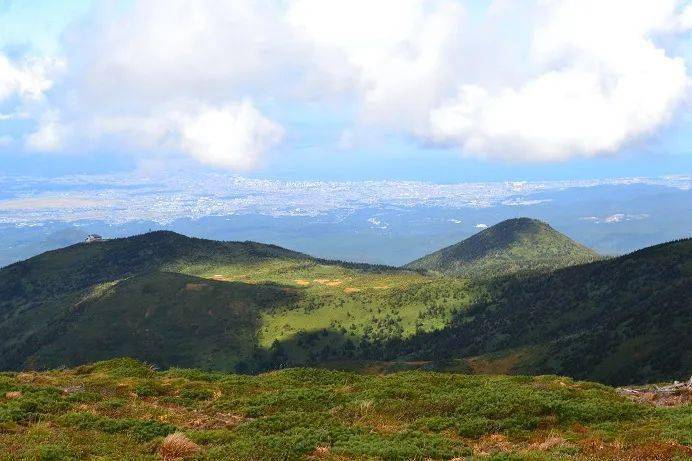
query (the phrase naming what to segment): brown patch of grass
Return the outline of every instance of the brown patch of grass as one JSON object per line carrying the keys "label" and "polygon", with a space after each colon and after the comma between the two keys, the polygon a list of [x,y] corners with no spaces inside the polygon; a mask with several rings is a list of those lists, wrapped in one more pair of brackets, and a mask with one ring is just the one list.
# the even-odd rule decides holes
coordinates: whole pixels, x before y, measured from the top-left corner
{"label": "brown patch of grass", "polygon": [[544,441],[535,443],[531,445],[532,448],[537,449],[542,451],[546,451],[556,447],[564,445],[567,441],[563,438],[558,436],[548,436]]}
{"label": "brown patch of grass", "polygon": [[17,380],[23,383],[30,383],[34,382],[37,376],[36,373],[28,372],[20,372],[16,377]]}
{"label": "brown patch of grass", "polygon": [[332,287],[342,285],[343,281],[339,279],[314,279],[313,282],[327,286],[328,286]]}
{"label": "brown patch of grass", "polygon": [[22,392],[18,391],[10,391],[5,393],[5,398],[9,400],[18,398],[22,397]]}
{"label": "brown patch of grass", "polygon": [[499,453],[508,452],[512,450],[512,444],[509,442],[507,437],[501,434],[496,433],[483,436],[479,439],[477,443],[473,444],[473,449],[474,455],[481,456],[486,456],[495,453]]}
{"label": "brown patch of grass", "polygon": [[183,426],[198,429],[231,429],[247,419],[238,415],[226,413],[217,413],[212,415],[200,414],[195,415],[187,420]]}
{"label": "brown patch of grass", "polygon": [[304,286],[308,286],[310,285],[310,281],[303,279],[296,279],[293,281],[297,284],[295,285]]}
{"label": "brown patch of grass", "polygon": [[607,441],[592,437],[583,440],[579,442],[581,453],[585,455],[587,459],[601,459],[618,460],[639,461],[672,460],[675,456],[675,452],[663,443],[654,443],[632,447],[627,447],[621,440]]}
{"label": "brown patch of grass", "polygon": [[360,289],[351,287],[347,287],[349,288],[346,288],[342,291],[346,294],[355,293],[361,291]]}
{"label": "brown patch of grass", "polygon": [[163,441],[159,449],[159,453],[164,460],[170,460],[181,459],[195,454],[200,451],[200,447],[195,443],[189,439],[181,432],[177,432],[167,436]]}
{"label": "brown patch of grass", "polygon": [[330,447],[326,446],[317,446],[313,452],[312,451],[312,456],[318,457],[319,458],[324,457],[329,455],[331,451]]}
{"label": "brown patch of grass", "polygon": [[650,443],[634,447],[628,450],[624,459],[629,459],[638,461],[651,460],[692,459],[692,447],[681,445],[673,441],[661,442]]}

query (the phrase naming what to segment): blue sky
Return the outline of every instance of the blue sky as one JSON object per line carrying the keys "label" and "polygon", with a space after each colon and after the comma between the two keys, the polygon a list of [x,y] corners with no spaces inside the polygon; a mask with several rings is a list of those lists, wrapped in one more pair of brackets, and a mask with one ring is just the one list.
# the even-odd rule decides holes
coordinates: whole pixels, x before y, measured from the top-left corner
{"label": "blue sky", "polygon": [[0,8],[0,175],[55,175],[173,168],[179,171],[211,171],[279,179],[415,179],[436,182],[573,179],[692,173],[692,125],[689,68],[692,63],[692,8],[688,1],[641,1],[469,2],[449,0],[318,1],[314,0],[217,2],[174,0],[166,2],[2,1]]}

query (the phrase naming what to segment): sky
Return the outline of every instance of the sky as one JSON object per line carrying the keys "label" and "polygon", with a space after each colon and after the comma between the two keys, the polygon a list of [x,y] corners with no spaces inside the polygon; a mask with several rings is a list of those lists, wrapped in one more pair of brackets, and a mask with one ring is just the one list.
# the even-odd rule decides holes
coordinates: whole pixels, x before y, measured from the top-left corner
{"label": "sky", "polygon": [[45,176],[169,170],[181,175],[208,173],[283,180],[416,180],[443,183],[472,181],[549,180],[692,174],[692,2],[676,0],[505,0],[483,1],[439,0],[219,0],[75,1],[0,0],[0,175]]}

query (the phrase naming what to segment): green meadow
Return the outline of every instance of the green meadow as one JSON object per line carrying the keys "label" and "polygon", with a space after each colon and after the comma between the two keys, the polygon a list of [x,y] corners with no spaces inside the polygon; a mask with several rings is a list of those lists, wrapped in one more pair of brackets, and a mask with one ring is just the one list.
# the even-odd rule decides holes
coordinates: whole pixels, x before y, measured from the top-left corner
{"label": "green meadow", "polygon": [[377,375],[309,368],[286,369],[253,376],[175,368],[160,372],[132,359],[117,359],[69,369],[0,374],[0,460],[136,459],[147,460],[183,458],[205,460],[379,460],[522,459],[545,460],[578,459],[688,459],[691,455],[692,413],[689,406],[663,407],[630,401],[608,386],[556,376],[477,376],[416,371]]}

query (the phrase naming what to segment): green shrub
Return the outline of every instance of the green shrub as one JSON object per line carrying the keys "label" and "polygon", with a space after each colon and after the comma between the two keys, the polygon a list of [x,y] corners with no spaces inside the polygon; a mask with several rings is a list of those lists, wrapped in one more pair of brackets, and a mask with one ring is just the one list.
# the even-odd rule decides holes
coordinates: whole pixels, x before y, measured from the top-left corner
{"label": "green shrub", "polygon": [[147,378],[153,376],[155,372],[151,366],[140,361],[130,358],[118,358],[105,361],[97,362],[92,365],[85,367],[84,374],[102,372],[107,374],[112,377],[121,378],[128,377]]}
{"label": "green shrub", "polygon": [[436,432],[439,432],[453,427],[457,424],[457,420],[453,417],[433,416],[431,417],[423,418],[416,420],[416,427]]}
{"label": "green shrub", "polygon": [[71,455],[64,447],[57,445],[43,445],[38,448],[37,459],[40,461],[65,461],[78,459]]}
{"label": "green shrub", "polygon": [[24,394],[20,397],[9,401],[0,405],[0,422],[29,422],[39,420],[42,415],[59,413],[69,408],[70,404],[61,398],[59,390],[52,388],[42,388],[38,389],[24,389]]}
{"label": "green shrub", "polygon": [[436,435],[428,435],[418,432],[411,431],[387,436],[381,436],[374,434],[360,434],[351,436],[345,440],[337,441],[332,449],[335,453],[355,456],[362,455],[395,461],[420,460],[431,458],[439,459],[443,458],[447,459],[471,454],[471,450],[460,443],[449,440]]}
{"label": "green shrub", "polygon": [[467,419],[463,419],[457,422],[456,427],[458,434],[464,437],[476,438],[482,435],[493,431],[495,427],[494,423],[490,420],[481,416],[475,416]]}
{"label": "green shrub", "polygon": [[160,436],[165,436],[176,431],[176,427],[172,425],[148,420],[141,420],[126,418],[120,419],[116,419],[98,416],[88,413],[70,413],[61,417],[59,421],[62,425],[76,427],[80,429],[90,429],[97,430],[108,433],[127,433],[139,441],[147,441]]}
{"label": "green shrub", "polygon": [[135,386],[135,392],[138,396],[143,397],[150,397],[164,395],[166,392],[166,388],[159,383],[154,381],[149,381],[142,383]]}
{"label": "green shrub", "polygon": [[208,400],[212,398],[214,394],[212,390],[201,387],[188,387],[180,390],[180,397],[186,399],[195,400],[197,401]]}
{"label": "green shrub", "polygon": [[73,403],[92,403],[100,401],[103,397],[99,394],[94,392],[86,391],[79,391],[81,392],[76,392],[68,395],[66,400]]}
{"label": "green shrub", "polygon": [[119,398],[111,398],[98,403],[97,406],[100,410],[115,410],[124,407],[127,403],[125,399]]}

